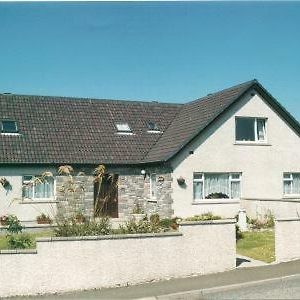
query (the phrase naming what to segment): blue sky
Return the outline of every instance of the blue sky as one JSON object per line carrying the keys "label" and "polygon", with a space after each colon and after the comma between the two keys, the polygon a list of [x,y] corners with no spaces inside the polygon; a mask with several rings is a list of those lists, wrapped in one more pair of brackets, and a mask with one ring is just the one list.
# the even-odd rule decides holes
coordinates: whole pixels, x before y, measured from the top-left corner
{"label": "blue sky", "polygon": [[167,2],[163,3],[153,2],[121,2],[53,3],[0,3],[0,91],[25,94],[52,95],[141,100],[157,100],[165,102],[185,102],[244,81],[256,78],[300,121],[300,2]]}

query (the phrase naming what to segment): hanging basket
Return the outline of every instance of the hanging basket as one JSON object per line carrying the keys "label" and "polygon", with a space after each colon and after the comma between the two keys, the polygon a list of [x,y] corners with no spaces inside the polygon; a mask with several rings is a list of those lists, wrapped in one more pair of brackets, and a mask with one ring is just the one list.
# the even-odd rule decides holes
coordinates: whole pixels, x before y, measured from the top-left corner
{"label": "hanging basket", "polygon": [[178,179],[177,177],[177,181],[180,186],[184,185],[185,184],[185,180],[181,175]]}

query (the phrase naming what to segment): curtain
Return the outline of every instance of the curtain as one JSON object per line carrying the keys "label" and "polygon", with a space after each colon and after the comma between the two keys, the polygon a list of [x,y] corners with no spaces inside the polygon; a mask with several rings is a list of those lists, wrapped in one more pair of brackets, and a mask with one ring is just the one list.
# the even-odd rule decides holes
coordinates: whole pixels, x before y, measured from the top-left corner
{"label": "curtain", "polygon": [[52,198],[54,194],[54,182],[53,178],[48,178],[45,182],[41,183],[36,183],[34,187],[34,197],[37,198]]}
{"label": "curtain", "polygon": [[194,182],[193,185],[193,190],[194,196],[193,194],[194,200],[200,199],[203,199],[203,183],[201,182]]}
{"label": "curtain", "polygon": [[265,139],[266,134],[265,133],[265,120],[263,119],[257,119],[257,137],[259,141],[264,141]]}
{"label": "curtain", "polygon": [[300,174],[293,174],[293,189],[292,193],[295,194],[300,194]]}
{"label": "curtain", "polygon": [[209,174],[205,174],[205,181],[204,179],[205,184],[204,185],[205,197],[210,194],[213,193],[223,193],[229,196],[229,174],[217,174],[211,173]]}
{"label": "curtain", "polygon": [[240,182],[238,181],[232,181],[231,184],[231,198],[236,199],[236,198],[240,198]]}

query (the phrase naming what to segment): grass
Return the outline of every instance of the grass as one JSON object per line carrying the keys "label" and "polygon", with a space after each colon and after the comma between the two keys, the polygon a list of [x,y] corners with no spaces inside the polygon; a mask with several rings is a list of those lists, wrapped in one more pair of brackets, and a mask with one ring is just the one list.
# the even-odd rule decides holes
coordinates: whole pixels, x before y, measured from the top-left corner
{"label": "grass", "polygon": [[269,263],[275,261],[275,241],[274,230],[268,230],[264,231],[243,232],[243,239],[238,240],[237,245],[237,253],[241,255],[247,256],[257,260],[263,261]]}
{"label": "grass", "polygon": [[[44,237],[48,237],[53,236],[53,231],[51,230],[43,230],[35,232],[30,232],[28,233],[31,237],[33,241],[33,243],[31,247],[29,248],[34,249],[36,248],[36,238]],[[1,234],[0,237],[0,250],[2,250],[9,249],[6,238],[6,236],[5,234]],[[26,233],[25,230],[24,232]]]}

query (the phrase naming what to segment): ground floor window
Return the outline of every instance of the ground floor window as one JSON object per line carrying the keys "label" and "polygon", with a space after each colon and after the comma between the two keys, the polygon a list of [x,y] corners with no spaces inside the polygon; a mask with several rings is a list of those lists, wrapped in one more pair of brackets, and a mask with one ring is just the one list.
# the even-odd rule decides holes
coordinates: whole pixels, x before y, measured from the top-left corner
{"label": "ground floor window", "polygon": [[283,176],[283,191],[285,195],[299,195],[300,193],[300,173],[284,173]]}
{"label": "ground floor window", "polygon": [[193,198],[195,201],[203,199],[218,198],[240,198],[240,191],[241,173],[205,173],[198,172],[194,173],[193,184]]}
{"label": "ground floor window", "polygon": [[43,179],[39,176],[30,175],[26,175],[24,176],[23,177],[23,198],[32,199],[53,199],[54,197],[54,178],[52,177],[48,177],[45,179]]}
{"label": "ground floor window", "polygon": [[157,187],[156,183],[157,179],[156,177],[157,177],[155,173],[151,173],[153,174],[150,174],[150,199],[154,201],[158,200],[157,199]]}

